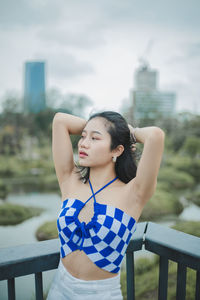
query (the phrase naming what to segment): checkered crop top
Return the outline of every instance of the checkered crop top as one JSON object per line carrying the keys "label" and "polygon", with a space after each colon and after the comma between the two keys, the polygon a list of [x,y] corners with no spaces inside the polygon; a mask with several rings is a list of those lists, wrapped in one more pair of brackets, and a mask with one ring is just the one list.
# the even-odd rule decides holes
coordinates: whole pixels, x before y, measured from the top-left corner
{"label": "checkered crop top", "polygon": [[[83,250],[90,260],[99,267],[113,273],[118,273],[129,242],[136,229],[137,223],[135,219],[120,209],[113,206],[96,202],[95,195],[119,177],[116,177],[96,192],[94,194],[90,179],[89,182],[92,193],[92,196],[84,203],[78,199],[72,198],[68,198],[62,202],[61,210],[57,219],[57,226],[60,242],[60,256],[63,257],[76,250]],[[78,217],[79,213],[84,206],[93,196],[94,200],[94,214],[92,218],[88,223],[80,222]]]}

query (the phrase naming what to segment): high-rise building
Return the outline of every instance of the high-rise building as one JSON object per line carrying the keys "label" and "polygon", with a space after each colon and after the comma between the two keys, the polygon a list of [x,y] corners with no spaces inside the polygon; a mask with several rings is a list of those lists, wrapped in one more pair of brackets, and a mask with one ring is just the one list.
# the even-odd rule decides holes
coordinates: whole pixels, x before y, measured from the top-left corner
{"label": "high-rise building", "polygon": [[28,112],[37,113],[43,110],[45,110],[46,106],[45,91],[45,62],[42,62],[34,61],[32,62],[26,62],[25,65],[25,72],[24,93],[24,112],[26,113]]}
{"label": "high-rise building", "polygon": [[134,119],[136,120],[142,118],[153,118],[165,116],[172,116],[175,112],[176,97],[175,93],[171,92],[167,92],[159,91],[157,82],[158,72],[149,68],[146,62],[136,70],[135,75],[135,89],[131,91],[132,101],[133,105]]}
{"label": "high-rise building", "polygon": [[150,70],[147,65],[143,65],[143,66],[136,70],[135,75],[135,84],[136,90],[149,91],[153,91],[157,89],[157,72],[154,70]]}

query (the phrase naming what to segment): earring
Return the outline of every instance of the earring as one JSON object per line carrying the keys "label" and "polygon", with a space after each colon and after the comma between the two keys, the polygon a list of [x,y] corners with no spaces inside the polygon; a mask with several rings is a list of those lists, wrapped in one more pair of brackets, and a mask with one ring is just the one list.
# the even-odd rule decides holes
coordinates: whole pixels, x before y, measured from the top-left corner
{"label": "earring", "polygon": [[113,162],[116,162],[117,158],[115,155],[114,157],[112,157]]}

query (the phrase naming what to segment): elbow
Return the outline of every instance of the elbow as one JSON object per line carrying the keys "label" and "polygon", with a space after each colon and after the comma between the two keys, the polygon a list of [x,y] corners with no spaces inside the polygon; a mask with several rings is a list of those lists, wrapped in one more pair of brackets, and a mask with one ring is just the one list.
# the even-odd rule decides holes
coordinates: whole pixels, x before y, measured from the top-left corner
{"label": "elbow", "polygon": [[165,134],[164,130],[161,129],[161,128],[154,126],[154,129],[151,134],[151,137],[157,140],[165,141],[164,140],[165,138]]}
{"label": "elbow", "polygon": [[60,113],[58,112],[56,112],[53,118],[53,122],[59,118],[60,117]]}
{"label": "elbow", "polygon": [[63,113],[59,112],[56,112],[53,118],[54,119],[52,120],[57,119],[61,117]]}
{"label": "elbow", "polygon": [[155,126],[155,131],[156,135],[162,138],[165,138],[165,134],[164,130],[160,129],[162,128],[156,127]]}
{"label": "elbow", "polygon": [[53,118],[53,124],[56,122],[61,121],[65,118],[62,117],[65,115],[67,115],[61,112],[56,112]]}

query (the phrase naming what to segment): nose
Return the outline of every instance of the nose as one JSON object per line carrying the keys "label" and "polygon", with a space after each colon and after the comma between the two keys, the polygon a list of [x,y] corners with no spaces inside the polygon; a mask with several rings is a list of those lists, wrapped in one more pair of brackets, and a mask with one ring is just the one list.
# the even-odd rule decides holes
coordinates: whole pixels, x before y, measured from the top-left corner
{"label": "nose", "polygon": [[89,146],[89,141],[86,137],[81,141],[80,142],[80,146],[86,148],[90,147]]}

